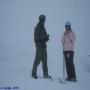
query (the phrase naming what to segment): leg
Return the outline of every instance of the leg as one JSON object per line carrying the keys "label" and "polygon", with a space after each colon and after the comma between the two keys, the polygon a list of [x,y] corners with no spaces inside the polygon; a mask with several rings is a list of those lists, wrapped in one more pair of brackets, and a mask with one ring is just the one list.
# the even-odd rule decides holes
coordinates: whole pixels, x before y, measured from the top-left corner
{"label": "leg", "polygon": [[46,48],[42,48],[42,55],[41,53],[42,63],[43,73],[44,77],[45,75],[48,76],[48,72],[47,59],[47,49]]}
{"label": "leg", "polygon": [[39,47],[36,48],[36,53],[35,60],[33,66],[32,72],[32,76],[37,75],[37,67],[40,63],[41,57],[41,52]]}
{"label": "leg", "polygon": [[71,71],[70,69],[71,74],[71,78],[75,80],[76,80],[76,76],[74,63],[73,60],[74,56],[74,52],[72,51],[70,51],[70,58],[69,56],[70,60],[70,67]]}
{"label": "leg", "polygon": [[69,59],[68,55],[69,55],[68,51],[64,51],[63,53],[65,58],[66,67],[67,75],[67,79],[70,80],[70,71],[69,64],[70,66]]}

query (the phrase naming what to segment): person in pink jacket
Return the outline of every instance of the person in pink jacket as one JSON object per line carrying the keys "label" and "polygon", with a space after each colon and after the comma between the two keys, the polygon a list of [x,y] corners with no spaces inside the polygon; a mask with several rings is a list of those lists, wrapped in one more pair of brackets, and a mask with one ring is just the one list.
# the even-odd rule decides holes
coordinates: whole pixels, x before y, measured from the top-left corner
{"label": "person in pink jacket", "polygon": [[66,65],[66,68],[67,76],[66,80],[71,81],[76,81],[76,77],[75,68],[73,60],[74,56],[74,44],[76,39],[75,34],[72,30],[71,28],[71,24],[68,20],[65,24],[65,30],[61,40],[63,48],[63,53]]}

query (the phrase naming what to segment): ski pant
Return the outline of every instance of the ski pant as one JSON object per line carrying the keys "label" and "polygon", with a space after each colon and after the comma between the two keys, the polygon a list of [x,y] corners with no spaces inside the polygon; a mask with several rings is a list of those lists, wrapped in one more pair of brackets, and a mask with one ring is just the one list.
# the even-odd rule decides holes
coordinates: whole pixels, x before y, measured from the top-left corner
{"label": "ski pant", "polygon": [[63,51],[63,53],[65,60],[66,65],[67,77],[69,79],[73,79],[71,78],[76,79],[75,67],[74,64],[73,60],[74,56],[74,51]]}
{"label": "ski pant", "polygon": [[32,74],[33,75],[37,75],[37,67],[40,63],[41,62],[42,62],[43,74],[44,75],[48,75],[48,71],[47,60],[47,48],[45,47],[36,47],[36,55],[35,60],[33,65]]}

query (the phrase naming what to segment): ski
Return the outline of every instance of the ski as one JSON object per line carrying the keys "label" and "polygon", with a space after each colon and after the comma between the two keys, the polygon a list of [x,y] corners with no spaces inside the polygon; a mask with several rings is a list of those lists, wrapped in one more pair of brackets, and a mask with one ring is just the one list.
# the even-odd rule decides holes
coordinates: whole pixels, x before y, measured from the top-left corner
{"label": "ski", "polygon": [[67,81],[60,78],[52,78],[54,77],[48,78],[39,77],[37,78],[32,78],[35,79],[42,79],[49,80],[53,82],[58,82],[59,83],[66,84],[72,82],[78,82],[76,81]]}
{"label": "ski", "polygon": [[60,78],[61,79],[54,78],[50,78],[51,81],[58,82],[63,84],[68,83],[67,81],[63,80]]}
{"label": "ski", "polygon": [[53,78],[49,79],[54,82],[58,82],[63,84],[72,83],[77,83],[79,81],[67,81],[60,78],[60,79]]}

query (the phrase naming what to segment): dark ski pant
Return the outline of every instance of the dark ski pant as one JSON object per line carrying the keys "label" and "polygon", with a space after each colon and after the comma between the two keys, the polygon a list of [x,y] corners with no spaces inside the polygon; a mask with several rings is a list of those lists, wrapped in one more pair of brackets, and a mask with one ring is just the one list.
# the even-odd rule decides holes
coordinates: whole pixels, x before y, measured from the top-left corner
{"label": "dark ski pant", "polygon": [[41,62],[42,62],[43,74],[44,75],[48,75],[48,71],[47,62],[47,48],[45,47],[36,47],[36,55],[35,60],[33,65],[32,74],[33,75],[37,75],[37,67],[40,63]]}
{"label": "dark ski pant", "polygon": [[64,56],[66,65],[67,77],[69,79],[73,79],[71,78],[76,79],[75,67],[74,64],[73,60],[74,56],[74,51],[63,51]]}

